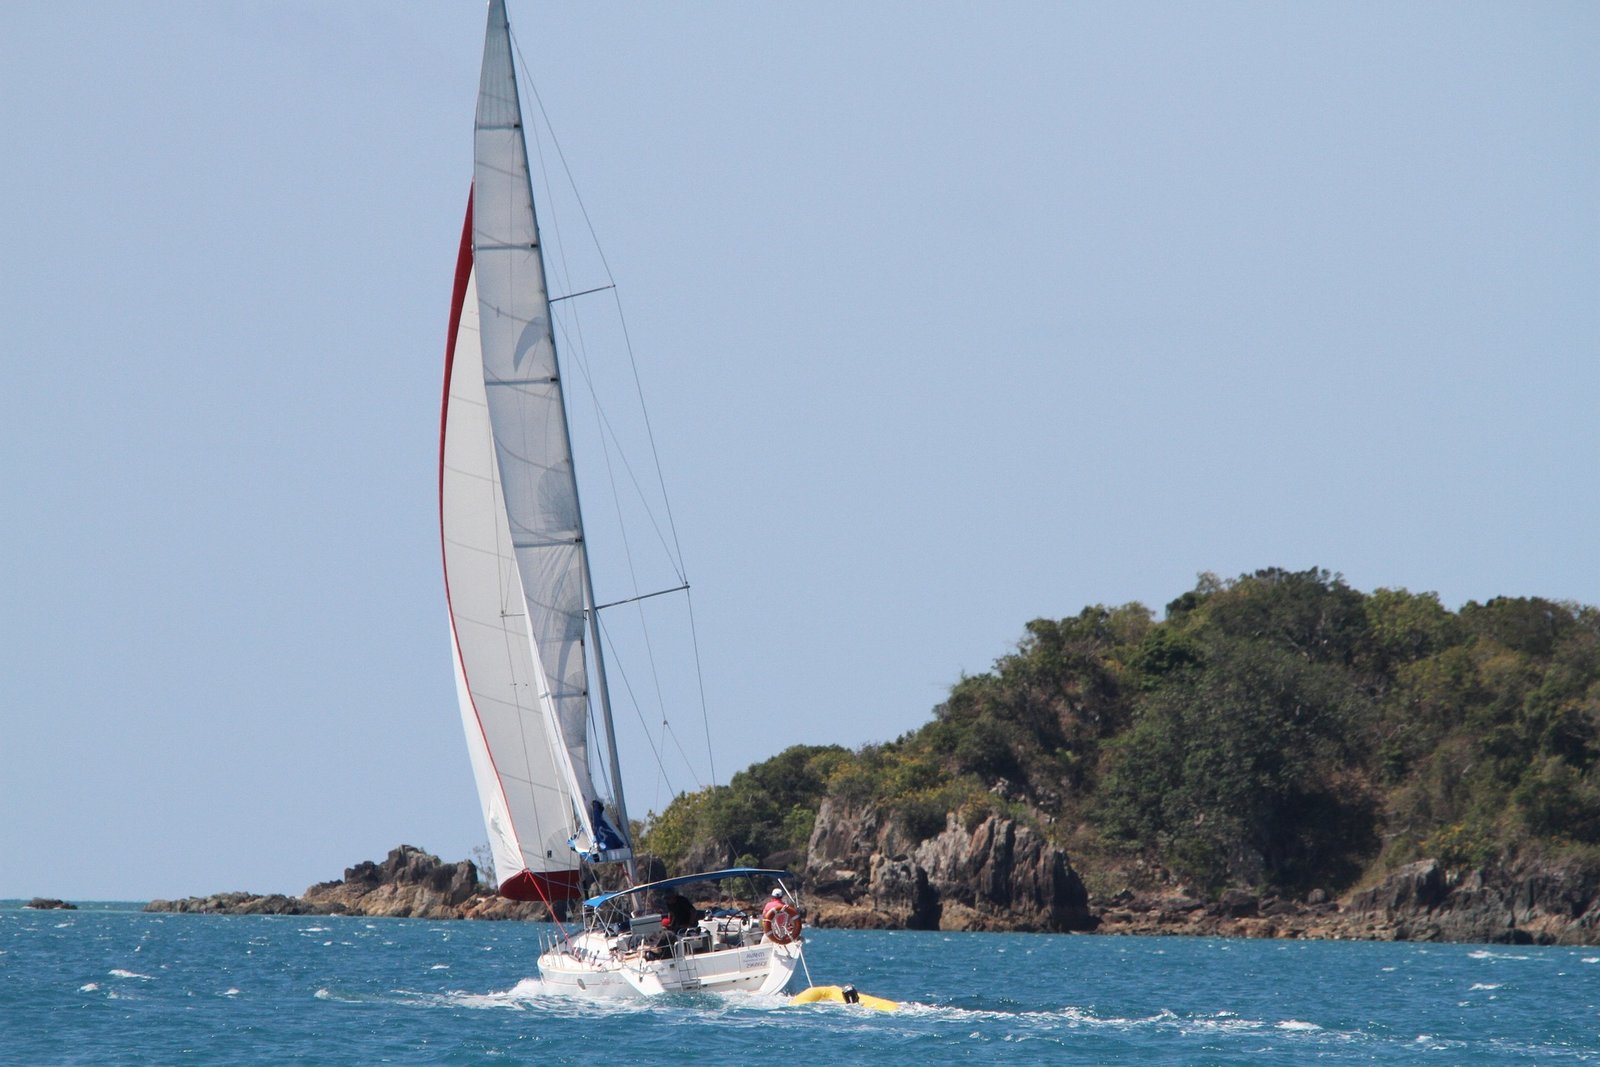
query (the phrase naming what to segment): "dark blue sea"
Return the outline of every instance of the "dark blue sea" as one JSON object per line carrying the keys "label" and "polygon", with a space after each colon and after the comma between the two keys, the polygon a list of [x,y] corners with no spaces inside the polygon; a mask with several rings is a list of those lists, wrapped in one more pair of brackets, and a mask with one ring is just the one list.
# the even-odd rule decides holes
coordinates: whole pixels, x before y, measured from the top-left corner
{"label": "dark blue sea", "polygon": [[865,992],[905,1002],[899,1013],[692,995],[618,1006],[575,1001],[544,992],[533,967],[542,925],[328,917],[235,917],[143,914],[135,905],[87,905],[75,912],[25,910],[13,902],[0,905],[0,1062],[11,1064],[702,1064],[754,1065],[792,1060],[821,1064],[1250,1063],[1494,1063],[1600,1061],[1600,949],[808,930],[810,969],[817,984],[852,982]]}

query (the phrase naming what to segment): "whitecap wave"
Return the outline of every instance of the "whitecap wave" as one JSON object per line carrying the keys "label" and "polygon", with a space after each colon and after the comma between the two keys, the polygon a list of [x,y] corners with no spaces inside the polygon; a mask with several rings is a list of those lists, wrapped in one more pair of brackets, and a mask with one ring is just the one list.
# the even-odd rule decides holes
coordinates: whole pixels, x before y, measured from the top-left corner
{"label": "whitecap wave", "polygon": [[549,1006],[567,999],[551,996],[552,990],[545,989],[540,979],[528,978],[520,981],[509,990],[482,992],[454,990],[441,993],[406,990],[394,990],[392,995],[402,1001],[416,1006],[524,1011],[541,999]]}
{"label": "whitecap wave", "polygon": [[474,1009],[497,1009],[519,1011],[527,1010],[529,1001],[533,997],[516,995],[509,992],[474,993],[465,991],[453,991],[448,993],[434,996],[420,996],[419,999],[447,1006]]}
{"label": "whitecap wave", "polygon": [[109,972],[110,976],[123,979],[135,979],[147,981],[155,980],[152,976],[120,968],[116,968]]}
{"label": "whitecap wave", "polygon": [[1179,1029],[1202,1033],[1234,1034],[1264,1029],[1266,1025],[1263,1021],[1241,1018],[1225,1012],[1214,1015],[1193,1017],[1179,1024]]}
{"label": "whitecap wave", "polygon": [[1495,990],[1501,988],[1502,983],[1475,983],[1470,986],[1469,991],[1484,991]]}
{"label": "whitecap wave", "polygon": [[99,983],[89,982],[79,987],[79,992],[94,992],[100,989]]}

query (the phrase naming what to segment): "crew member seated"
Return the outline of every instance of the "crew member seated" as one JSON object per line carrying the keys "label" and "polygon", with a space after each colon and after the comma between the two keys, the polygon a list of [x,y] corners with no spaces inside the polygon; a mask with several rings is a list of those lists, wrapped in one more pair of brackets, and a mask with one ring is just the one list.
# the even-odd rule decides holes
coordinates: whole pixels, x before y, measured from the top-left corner
{"label": "crew member seated", "polygon": [[699,913],[693,903],[681,894],[675,892],[666,901],[663,924],[673,939],[680,940],[690,934],[698,933]]}

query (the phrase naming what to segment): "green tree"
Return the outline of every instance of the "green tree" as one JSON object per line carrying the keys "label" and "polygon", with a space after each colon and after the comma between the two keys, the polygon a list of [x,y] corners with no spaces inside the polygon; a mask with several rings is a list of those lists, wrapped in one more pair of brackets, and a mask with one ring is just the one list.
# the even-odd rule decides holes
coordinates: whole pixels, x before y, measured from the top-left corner
{"label": "green tree", "polygon": [[1316,568],[1298,573],[1270,567],[1227,584],[1207,599],[1200,611],[1204,624],[1233,639],[1264,640],[1291,650],[1316,661],[1349,664],[1366,625],[1362,594],[1346,585],[1341,576]]}
{"label": "green tree", "polygon": [[1264,884],[1288,888],[1349,883],[1376,845],[1376,806],[1359,772],[1371,705],[1340,671],[1262,640],[1209,648],[1206,668],[1152,695],[1131,729],[1115,742],[1098,809],[1104,830],[1113,837],[1164,854],[1187,876],[1212,889],[1229,883]]}
{"label": "green tree", "polygon": [[678,795],[661,815],[652,815],[643,838],[643,847],[657,856],[675,873],[684,873],[685,860],[699,848],[712,846],[725,856],[753,855],[761,858],[804,847],[811,830],[816,807],[827,791],[829,783],[853,757],[842,746],[798,746],[735,774],[727,785]]}

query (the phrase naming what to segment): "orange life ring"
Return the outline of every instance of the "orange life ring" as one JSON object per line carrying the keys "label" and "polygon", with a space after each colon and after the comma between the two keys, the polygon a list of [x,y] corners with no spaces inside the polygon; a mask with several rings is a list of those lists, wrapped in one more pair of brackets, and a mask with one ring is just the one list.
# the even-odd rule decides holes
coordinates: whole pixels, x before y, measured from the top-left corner
{"label": "orange life ring", "polygon": [[790,903],[784,902],[775,907],[769,907],[762,916],[762,928],[767,937],[775,944],[786,945],[800,937],[802,921],[797,909]]}

